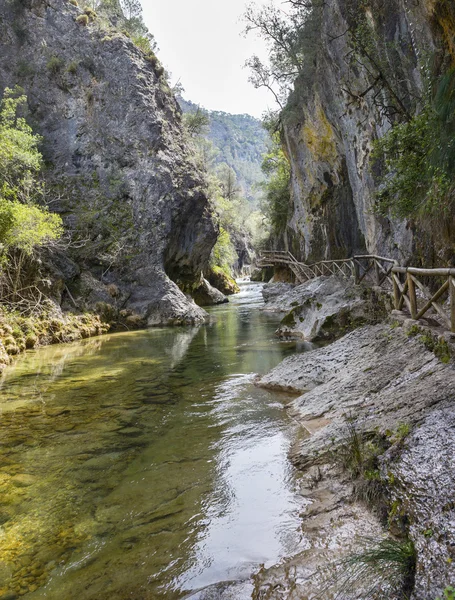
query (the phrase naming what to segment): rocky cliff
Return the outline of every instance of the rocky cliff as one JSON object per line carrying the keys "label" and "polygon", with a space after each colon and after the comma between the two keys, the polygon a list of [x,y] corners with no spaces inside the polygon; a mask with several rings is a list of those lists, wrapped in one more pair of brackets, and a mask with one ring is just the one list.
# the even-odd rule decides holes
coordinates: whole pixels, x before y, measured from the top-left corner
{"label": "rocky cliff", "polygon": [[53,290],[54,296],[65,296],[80,308],[92,308],[99,302],[135,313],[149,324],[201,321],[205,313],[182,293],[174,281],[188,287],[199,280],[217,235],[210,213],[203,174],[196,167],[182,130],[180,110],[163,76],[163,70],[153,55],[147,56],[124,34],[119,32],[108,21],[65,0],[1,0],[0,5],[1,56],[0,61],[0,92],[6,87],[23,86],[29,101],[30,121],[43,138],[42,151],[47,161],[51,208],[61,214],[73,240],[72,245],[48,261],[55,284]]}
{"label": "rocky cliff", "polygon": [[411,118],[419,109],[419,103],[428,81],[424,75],[431,69],[438,73],[455,59],[455,19],[453,3],[436,0],[413,2],[406,0],[328,0],[322,3],[315,2],[312,17],[307,26],[307,58],[282,116],[285,149],[292,166],[292,194],[293,204],[288,222],[288,238],[295,252],[309,260],[341,257],[365,250],[406,261],[415,250],[416,227],[413,223],[377,215],[374,211],[374,196],[378,186],[371,164],[370,157],[374,140],[383,136],[393,124]]}

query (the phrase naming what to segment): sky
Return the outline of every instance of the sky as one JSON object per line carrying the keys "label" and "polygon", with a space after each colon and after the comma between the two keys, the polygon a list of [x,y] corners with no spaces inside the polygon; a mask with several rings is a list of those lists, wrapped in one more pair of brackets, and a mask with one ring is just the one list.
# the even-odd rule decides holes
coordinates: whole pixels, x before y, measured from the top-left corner
{"label": "sky", "polygon": [[[248,81],[248,69],[243,67],[246,60],[253,54],[266,58],[265,43],[252,33],[246,38],[240,34],[244,28],[241,18],[248,0],[142,0],[144,11],[144,19],[151,33],[155,36],[159,49],[158,56],[165,67],[172,75],[172,84],[179,80],[185,89],[184,98],[211,110],[218,110],[236,114],[247,113],[259,118],[269,107],[274,108],[272,96],[264,89],[256,90]],[[257,0],[257,4],[264,4],[265,0]]]}

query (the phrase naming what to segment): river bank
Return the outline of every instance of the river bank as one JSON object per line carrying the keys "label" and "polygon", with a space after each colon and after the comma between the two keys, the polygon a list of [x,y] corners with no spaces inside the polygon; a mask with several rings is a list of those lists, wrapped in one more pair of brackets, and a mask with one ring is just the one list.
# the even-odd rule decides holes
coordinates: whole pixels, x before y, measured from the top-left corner
{"label": "river bank", "polygon": [[[291,449],[290,459],[304,474],[303,494],[313,500],[302,516],[302,530],[308,534],[309,546],[303,553],[270,569],[263,569],[256,577],[255,600],[338,598],[345,600],[386,597],[390,600],[411,596],[414,600],[436,600],[455,579],[455,511],[453,500],[455,485],[455,371],[451,357],[451,335],[444,337],[394,315],[390,320],[357,328],[324,347],[289,357],[256,383],[262,388],[295,392],[298,396],[286,407],[305,432]],[[381,547],[390,541],[396,556],[381,560]],[[273,299],[270,308],[280,309],[281,304],[267,287],[265,295]],[[318,286],[316,279],[311,285],[316,290]],[[321,306],[317,313],[328,309]],[[297,287],[291,293],[298,296]]]}
{"label": "river bank", "polygon": [[104,334],[110,329],[109,325],[101,319],[99,315],[88,313],[78,315],[70,313],[65,313],[54,303],[49,302],[46,308],[44,308],[36,315],[23,316],[19,312],[9,311],[0,306],[0,374],[19,355],[27,350],[30,350],[53,344],[67,343]]}

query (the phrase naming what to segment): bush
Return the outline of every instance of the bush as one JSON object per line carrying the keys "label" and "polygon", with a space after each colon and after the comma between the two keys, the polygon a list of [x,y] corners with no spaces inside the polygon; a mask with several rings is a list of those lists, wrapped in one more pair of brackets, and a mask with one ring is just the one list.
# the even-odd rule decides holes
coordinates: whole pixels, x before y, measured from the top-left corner
{"label": "bush", "polygon": [[79,25],[87,26],[89,22],[89,17],[85,14],[81,15],[79,15],[76,19],[76,23],[81,24]]}
{"label": "bush", "polygon": [[57,75],[62,69],[64,65],[64,60],[59,57],[55,55],[52,55],[47,62],[47,68],[50,73],[54,75]]}
{"label": "bush", "polygon": [[[443,595],[444,593],[444,600],[455,600],[455,588],[451,586],[449,586],[444,590]],[[439,598],[435,599],[438,600],[442,600]]]}
{"label": "bush", "polygon": [[89,7],[85,7],[84,10],[84,14],[88,17],[90,21],[94,21],[97,17],[97,13],[91,8]]}
{"label": "bush", "polygon": [[230,275],[231,267],[237,258],[237,254],[233,245],[229,234],[225,229],[221,228],[217,241],[212,251],[210,262],[211,267],[218,267],[228,275]]}
{"label": "bush", "polygon": [[74,75],[77,73],[78,67],[78,63],[77,61],[73,61],[68,65],[67,69],[68,73]]}
{"label": "bush", "polygon": [[377,212],[385,215],[390,212],[393,216],[408,218],[423,218],[427,215],[442,216],[450,216],[452,212],[455,192],[453,182],[455,172],[455,68],[446,73],[433,85],[427,86],[433,91],[427,98],[419,113],[406,122],[395,125],[385,136],[376,142],[373,154],[373,165],[384,170],[380,189],[377,195]]}
{"label": "bush", "polygon": [[76,0],[69,0],[69,3],[73,5],[74,6],[78,7],[79,5],[78,6],[78,1]]}
{"label": "bush", "polygon": [[11,201],[0,197],[0,240],[4,248],[15,248],[21,250],[30,255],[34,248],[56,240],[60,238],[63,232],[61,218],[57,214],[49,212],[35,205],[26,205],[16,201]]}

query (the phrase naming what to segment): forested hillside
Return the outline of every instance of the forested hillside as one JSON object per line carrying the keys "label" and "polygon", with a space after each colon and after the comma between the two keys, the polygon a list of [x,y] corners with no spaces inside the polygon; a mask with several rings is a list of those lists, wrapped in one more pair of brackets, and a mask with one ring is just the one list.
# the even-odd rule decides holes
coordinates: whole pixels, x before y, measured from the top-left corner
{"label": "forested hillside", "polygon": [[216,165],[226,164],[234,170],[242,195],[257,207],[262,191],[258,184],[264,182],[265,176],[261,169],[263,156],[267,149],[269,137],[260,120],[246,114],[235,115],[219,111],[210,111],[199,108],[196,104],[179,97],[178,101],[184,113],[194,113],[199,110],[208,117],[208,124],[205,136],[214,145],[213,158]]}

